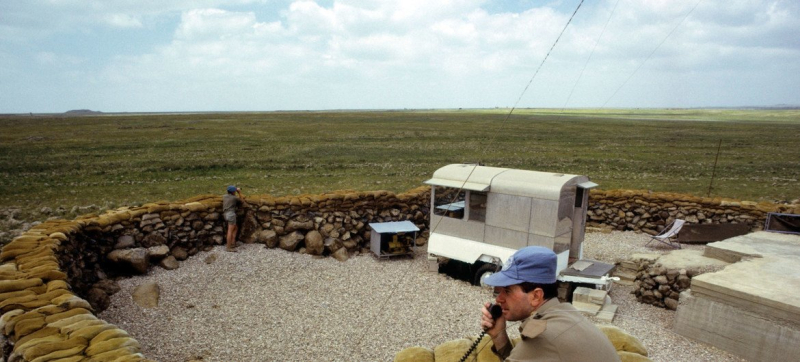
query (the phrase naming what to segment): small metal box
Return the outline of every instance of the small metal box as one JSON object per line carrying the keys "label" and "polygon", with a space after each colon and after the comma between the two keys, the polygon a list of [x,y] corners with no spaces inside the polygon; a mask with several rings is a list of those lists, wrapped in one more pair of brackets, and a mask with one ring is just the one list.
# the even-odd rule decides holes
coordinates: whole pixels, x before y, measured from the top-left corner
{"label": "small metal box", "polygon": [[416,249],[416,236],[419,229],[415,224],[409,221],[402,221],[398,222],[370,223],[371,232],[370,249],[378,258],[405,255],[409,255],[413,256]]}

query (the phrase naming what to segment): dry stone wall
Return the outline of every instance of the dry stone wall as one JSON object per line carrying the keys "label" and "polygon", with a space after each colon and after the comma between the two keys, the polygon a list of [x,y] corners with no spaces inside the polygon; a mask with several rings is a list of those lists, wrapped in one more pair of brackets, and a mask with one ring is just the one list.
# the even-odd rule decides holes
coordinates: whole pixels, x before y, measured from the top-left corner
{"label": "dry stone wall", "polygon": [[[178,202],[158,202],[112,210],[100,215],[86,215],[73,220],[51,220],[35,226],[6,245],[0,255],[0,343],[7,361],[44,361],[62,358],[66,361],[149,361],[141,354],[138,342],[123,330],[96,317],[97,313],[108,307],[110,295],[119,290],[114,279],[121,276],[144,273],[153,265],[174,269],[180,260],[224,243],[225,227],[221,214],[221,195],[203,195]],[[368,223],[411,220],[425,233],[430,196],[429,187],[422,187],[400,194],[383,191],[365,192],[343,191],[326,194],[283,197],[251,197],[240,211],[240,240],[249,243],[263,243],[268,247],[275,247],[345,260],[350,255],[366,251],[370,235]]]}
{"label": "dry stone wall", "polygon": [[[109,296],[119,290],[114,278],[145,272],[155,264],[170,270],[179,266],[179,261],[224,243],[225,227],[221,214],[221,195],[203,195],[177,202],[159,202],[107,211],[99,215],[87,215],[71,220],[49,220],[28,230],[5,246],[0,254],[0,343],[7,361],[44,361],[60,358],[64,361],[149,361],[141,354],[138,342],[123,330],[97,318],[95,314],[109,306]],[[251,197],[240,211],[240,241],[345,260],[350,255],[368,251],[369,223],[410,220],[422,230],[418,243],[424,243],[428,224],[430,189],[426,186],[399,194],[383,191],[364,192],[342,191],[324,194],[277,197],[263,196]],[[655,233],[675,217],[705,223],[744,222],[755,228],[762,224],[766,212],[800,213],[798,206],[748,203],[722,199],[702,199],[684,195],[651,193],[642,191],[593,191],[590,196],[589,225]]]}
{"label": "dry stone wall", "polygon": [[777,204],[766,202],[754,202],[715,197],[706,198],[674,193],[652,192],[644,190],[591,190],[587,215],[587,226],[612,228],[617,230],[638,231],[655,236],[675,219],[682,219],[691,224],[747,224],[753,231],[762,229],[768,213],[772,212],[783,213],[800,214],[800,204]]}

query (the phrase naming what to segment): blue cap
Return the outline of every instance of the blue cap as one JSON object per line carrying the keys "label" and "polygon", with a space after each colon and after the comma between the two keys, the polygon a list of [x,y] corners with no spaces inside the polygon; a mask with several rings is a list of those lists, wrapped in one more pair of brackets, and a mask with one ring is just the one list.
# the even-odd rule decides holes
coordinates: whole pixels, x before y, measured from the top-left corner
{"label": "blue cap", "polygon": [[502,287],[528,282],[542,284],[556,283],[557,256],[552,250],[539,246],[530,246],[521,249],[514,253],[508,260],[503,267],[501,271],[493,274],[485,279],[484,283],[491,286]]}
{"label": "blue cap", "polygon": [[232,185],[227,187],[227,192],[232,193],[236,191],[237,190],[236,186],[235,186]]}

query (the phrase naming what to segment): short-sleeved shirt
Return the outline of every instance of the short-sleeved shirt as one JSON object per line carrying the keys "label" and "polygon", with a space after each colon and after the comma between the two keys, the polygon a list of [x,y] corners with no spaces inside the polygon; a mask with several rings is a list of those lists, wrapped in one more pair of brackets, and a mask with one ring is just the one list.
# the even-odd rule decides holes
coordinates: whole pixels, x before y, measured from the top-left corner
{"label": "short-sleeved shirt", "polygon": [[237,207],[241,204],[241,200],[236,196],[231,194],[226,194],[223,196],[223,200],[222,204],[223,208],[223,213],[230,211],[236,212],[237,211]]}
{"label": "short-sleeved shirt", "polygon": [[552,298],[539,307],[535,313],[523,321],[520,327],[521,341],[514,347],[508,344],[498,351],[492,348],[495,353],[505,361],[512,362],[555,361],[564,362],[568,361],[619,362],[620,358],[610,341],[600,330],[569,303],[560,303],[556,298]]}

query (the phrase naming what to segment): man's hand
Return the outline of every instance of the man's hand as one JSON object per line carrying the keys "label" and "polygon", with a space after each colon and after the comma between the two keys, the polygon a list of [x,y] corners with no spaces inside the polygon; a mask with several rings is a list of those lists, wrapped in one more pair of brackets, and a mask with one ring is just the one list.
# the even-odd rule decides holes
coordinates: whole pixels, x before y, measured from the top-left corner
{"label": "man's hand", "polygon": [[510,341],[506,332],[506,320],[502,315],[496,319],[493,319],[489,311],[490,303],[486,303],[481,310],[481,326],[492,339],[495,347],[498,350],[505,346]]}

